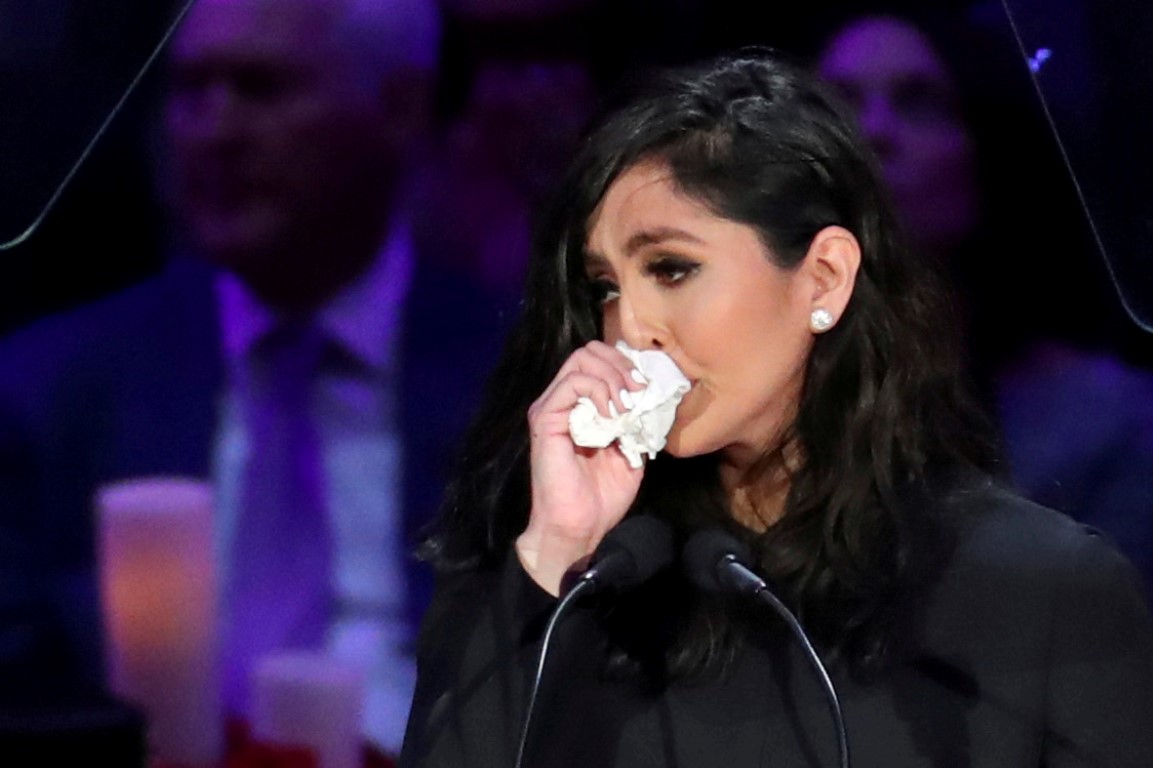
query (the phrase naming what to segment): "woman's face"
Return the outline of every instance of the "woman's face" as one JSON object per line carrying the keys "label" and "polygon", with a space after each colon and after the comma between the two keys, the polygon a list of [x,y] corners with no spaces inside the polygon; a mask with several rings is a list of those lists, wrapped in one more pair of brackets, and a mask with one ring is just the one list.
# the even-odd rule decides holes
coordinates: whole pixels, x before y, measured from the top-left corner
{"label": "woman's face", "polygon": [[969,238],[978,223],[978,196],[974,150],[971,136],[961,117],[954,80],[929,40],[913,25],[897,18],[866,17],[849,25],[827,44],[818,63],[820,74],[843,91],[858,116],[862,128],[881,161],[886,180],[907,227],[919,246],[947,255]]}
{"label": "woman's face", "polygon": [[604,340],[610,344],[622,339],[634,348],[661,349],[671,356],[694,385],[679,407],[666,447],[671,454],[684,457],[722,450],[733,463],[744,464],[760,455],[796,413],[806,362],[813,340],[808,324],[813,305],[812,284],[798,278],[798,272],[774,266],[754,228],[719,217],[677,189],[668,169],[660,163],[640,163],[617,178],[590,219],[586,263],[587,274],[603,291]]}

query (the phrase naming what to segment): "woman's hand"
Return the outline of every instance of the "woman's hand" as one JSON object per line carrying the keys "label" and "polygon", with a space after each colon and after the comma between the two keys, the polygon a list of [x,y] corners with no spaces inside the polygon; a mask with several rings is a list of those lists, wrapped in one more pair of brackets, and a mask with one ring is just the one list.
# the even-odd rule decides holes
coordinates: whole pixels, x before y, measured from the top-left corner
{"label": "woman's hand", "polygon": [[620,351],[597,340],[573,352],[543,393],[529,408],[532,509],[527,528],[516,541],[517,554],[529,575],[544,589],[557,596],[564,573],[588,560],[607,532],[621,520],[638,492],[644,468],[634,469],[615,444],[602,449],[575,446],[569,434],[569,413],[581,397],[590,397],[602,415],[610,416],[610,401],[620,414],[629,408],[621,396],[622,390],[635,391],[645,388],[632,377],[633,365]]}

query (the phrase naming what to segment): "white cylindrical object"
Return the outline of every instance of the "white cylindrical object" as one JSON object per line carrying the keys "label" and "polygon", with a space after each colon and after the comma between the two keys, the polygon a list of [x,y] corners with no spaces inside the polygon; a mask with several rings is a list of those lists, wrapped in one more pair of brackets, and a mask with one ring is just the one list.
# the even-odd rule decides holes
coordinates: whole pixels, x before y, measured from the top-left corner
{"label": "white cylindrical object", "polygon": [[310,747],[317,756],[319,768],[358,768],[361,762],[362,736],[361,726],[365,684],[363,672],[358,665],[316,652],[282,652],[258,660],[254,672],[251,722],[253,737],[260,742],[281,746]]}
{"label": "white cylindrical object", "polygon": [[217,766],[223,754],[223,728],[217,667],[217,593],[213,527],[214,505],[212,487],[204,481],[180,478],[137,478],[102,487],[96,498],[103,612],[107,640],[106,659],[110,687],[120,697],[139,706],[147,720],[149,748],[155,760],[186,766]]}

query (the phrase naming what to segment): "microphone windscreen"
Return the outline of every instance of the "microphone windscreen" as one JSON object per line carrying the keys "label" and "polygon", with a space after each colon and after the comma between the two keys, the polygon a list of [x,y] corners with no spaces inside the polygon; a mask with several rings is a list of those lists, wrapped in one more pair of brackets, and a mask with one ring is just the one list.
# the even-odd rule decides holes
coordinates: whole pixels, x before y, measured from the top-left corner
{"label": "microphone windscreen", "polygon": [[674,558],[673,535],[669,523],[650,515],[638,515],[624,520],[608,532],[595,553],[592,564],[598,582],[620,588],[629,588],[637,585],[652,577],[656,572],[670,564]]}
{"label": "microphone windscreen", "polygon": [[719,567],[727,556],[743,564],[747,564],[751,556],[748,547],[734,536],[720,529],[712,528],[699,530],[691,536],[685,547],[683,557],[683,566],[688,577],[693,584],[704,591],[717,592],[726,591],[728,585],[723,581]]}

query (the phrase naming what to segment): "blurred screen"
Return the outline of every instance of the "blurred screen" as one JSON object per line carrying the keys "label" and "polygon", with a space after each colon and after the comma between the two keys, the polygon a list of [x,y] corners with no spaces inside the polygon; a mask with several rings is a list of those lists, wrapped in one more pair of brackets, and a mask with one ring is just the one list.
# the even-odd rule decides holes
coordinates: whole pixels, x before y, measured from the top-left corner
{"label": "blurred screen", "polygon": [[1153,141],[1153,52],[1153,4],[1145,0],[1003,0],[1018,42],[1064,156],[1099,247],[1127,312],[1142,327],[1153,332]]}
{"label": "blurred screen", "polygon": [[[176,3],[153,0],[72,0],[68,2],[44,2],[40,0],[0,0],[0,113],[0,247],[11,247],[34,232],[49,206],[81,162],[90,145],[97,145],[106,123],[134,120],[144,101],[132,92],[178,16]],[[181,0],[180,5],[191,6],[190,0]]]}

